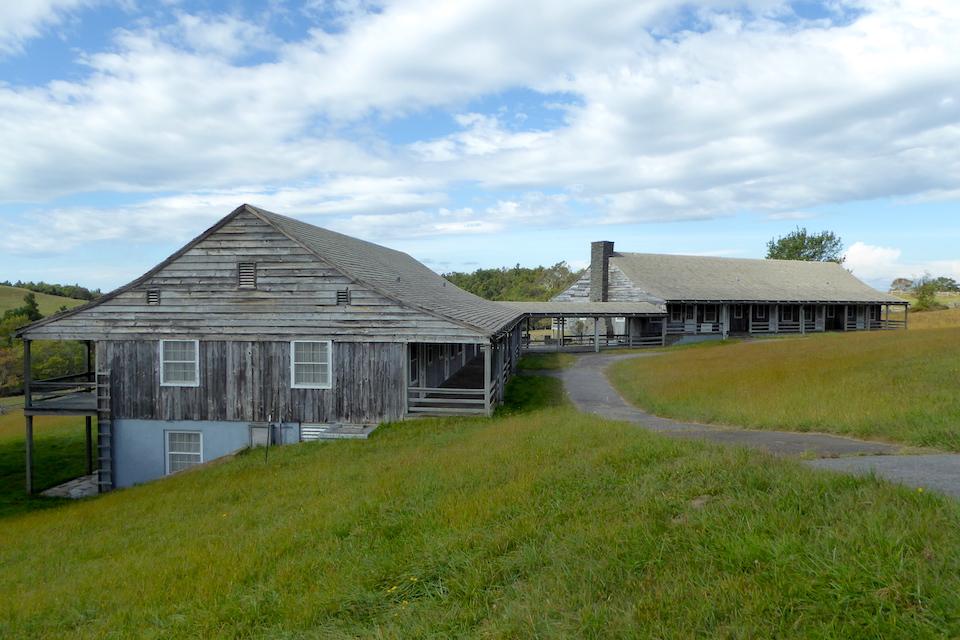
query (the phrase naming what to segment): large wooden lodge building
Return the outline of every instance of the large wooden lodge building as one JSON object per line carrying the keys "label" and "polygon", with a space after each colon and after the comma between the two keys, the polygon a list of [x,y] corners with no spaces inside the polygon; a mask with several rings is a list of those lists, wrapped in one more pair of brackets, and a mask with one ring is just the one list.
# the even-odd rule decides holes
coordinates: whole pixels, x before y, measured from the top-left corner
{"label": "large wooden lodge building", "polygon": [[[82,415],[87,417],[88,465],[102,491],[148,481],[251,446],[338,437],[363,437],[379,423],[424,415],[489,415],[500,401],[522,350],[658,346],[675,339],[729,334],[881,329],[906,326],[889,315],[890,306],[906,303],[870,289],[837,265],[614,253],[612,242],[593,243],[591,267],[579,282],[551,302],[491,302],[461,290],[407,254],[244,204],[142,277],[90,303],[41,320],[18,330],[24,342],[28,491],[32,491],[33,418],[39,415]],[[87,371],[53,380],[32,380],[30,364],[31,342],[38,340],[80,340],[88,345]],[[570,320],[593,331],[572,333],[565,329]],[[97,417],[96,454],[91,439],[91,418]],[[546,321],[554,332],[531,330]]]}

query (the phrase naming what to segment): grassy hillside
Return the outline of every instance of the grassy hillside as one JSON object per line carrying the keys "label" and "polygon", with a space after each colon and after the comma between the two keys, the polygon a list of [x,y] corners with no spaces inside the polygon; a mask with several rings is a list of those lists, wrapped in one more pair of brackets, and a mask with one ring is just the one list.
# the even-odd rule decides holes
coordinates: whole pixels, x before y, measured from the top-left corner
{"label": "grassy hillside", "polygon": [[[0,521],[0,638],[198,637],[566,638],[575,637],[931,637],[960,634],[960,507],[953,501],[861,478],[818,473],[793,463],[754,453],[662,438],[630,425],[599,420],[560,406],[495,418],[424,420],[383,427],[370,441],[309,444],[241,455],[237,459],[87,502]],[[510,391],[535,400],[555,390],[555,380],[525,379]]]}
{"label": "grassy hillside", "polygon": [[[960,374],[960,327],[941,329],[821,335],[806,338],[750,342],[712,348],[684,350],[649,359],[622,362],[612,367],[611,379],[626,399],[656,414],[695,421],[731,424],[759,428],[826,431],[960,451],[960,393],[956,392]],[[917,315],[944,318],[930,314]]]}
{"label": "grassy hillside", "polygon": [[[63,305],[72,308],[84,303],[86,301],[40,293],[34,293],[41,313],[46,316],[55,312]],[[23,298],[30,291],[23,289],[0,285],[0,317],[6,310],[20,307],[23,303]]]}

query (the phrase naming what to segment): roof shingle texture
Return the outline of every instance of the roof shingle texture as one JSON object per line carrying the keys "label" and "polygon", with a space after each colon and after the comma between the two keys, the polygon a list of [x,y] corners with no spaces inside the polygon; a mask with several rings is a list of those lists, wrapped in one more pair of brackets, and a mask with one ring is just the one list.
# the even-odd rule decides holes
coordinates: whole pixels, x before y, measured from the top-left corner
{"label": "roof shingle texture", "polygon": [[664,300],[772,301],[876,303],[905,303],[902,299],[877,291],[859,280],[839,264],[828,262],[744,259],[616,252],[609,263],[620,269],[635,286]]}
{"label": "roof shingle texture", "polygon": [[497,333],[518,319],[523,314],[514,308],[484,299],[461,289],[405,253],[250,206],[253,212],[351,277],[400,302],[470,327],[485,335]]}

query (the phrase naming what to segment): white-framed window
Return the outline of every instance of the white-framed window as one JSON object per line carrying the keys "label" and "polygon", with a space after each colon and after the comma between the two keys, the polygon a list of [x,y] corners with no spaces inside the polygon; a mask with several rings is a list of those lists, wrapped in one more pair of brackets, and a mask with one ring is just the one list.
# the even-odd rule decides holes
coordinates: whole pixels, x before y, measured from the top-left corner
{"label": "white-framed window", "polygon": [[717,305],[705,305],[704,310],[704,322],[709,323],[713,323],[717,322]]}
{"label": "white-framed window", "polygon": [[291,341],[291,381],[294,388],[330,389],[332,385],[332,341]]}
{"label": "white-framed window", "polygon": [[734,319],[743,319],[744,307],[742,304],[734,305]]}
{"label": "white-framed window", "polygon": [[856,306],[851,305],[847,307],[847,320],[852,321],[857,321],[858,310]]}
{"label": "white-framed window", "polygon": [[159,348],[160,362],[160,386],[199,386],[199,340],[161,340]]}
{"label": "white-framed window", "polygon": [[683,308],[679,305],[670,305],[670,318],[671,322],[679,323],[683,320]]}
{"label": "white-framed window", "polygon": [[836,309],[832,306],[828,306],[826,310],[826,317],[829,319],[834,319],[835,317]]}
{"label": "white-framed window", "polygon": [[756,319],[759,320],[767,320],[767,305],[758,305],[754,307]]}
{"label": "white-framed window", "polygon": [[797,320],[797,309],[796,307],[784,305],[780,307],[780,321],[791,322]]}
{"label": "white-framed window", "polygon": [[688,321],[696,321],[696,305],[692,304],[686,304],[685,319]]}
{"label": "white-framed window", "polygon": [[203,463],[203,442],[202,433],[198,431],[165,431],[165,440],[166,475],[169,475]]}

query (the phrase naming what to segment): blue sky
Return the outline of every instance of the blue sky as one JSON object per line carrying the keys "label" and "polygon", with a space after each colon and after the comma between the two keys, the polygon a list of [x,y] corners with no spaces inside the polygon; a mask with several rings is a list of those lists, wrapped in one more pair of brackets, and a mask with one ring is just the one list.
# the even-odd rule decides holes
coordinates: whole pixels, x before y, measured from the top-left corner
{"label": "blue sky", "polygon": [[611,239],[620,250],[762,257],[767,240],[799,226],[838,231],[847,245],[847,264],[856,274],[880,288],[896,276],[960,275],[960,6],[947,0],[830,0],[826,2],[619,0],[511,3],[504,0],[464,0],[456,2],[336,0],[270,1],[25,0],[0,6],[0,278],[66,281],[109,289],[134,278],[244,201],[407,251],[439,271],[519,264],[586,263],[590,240]]}

